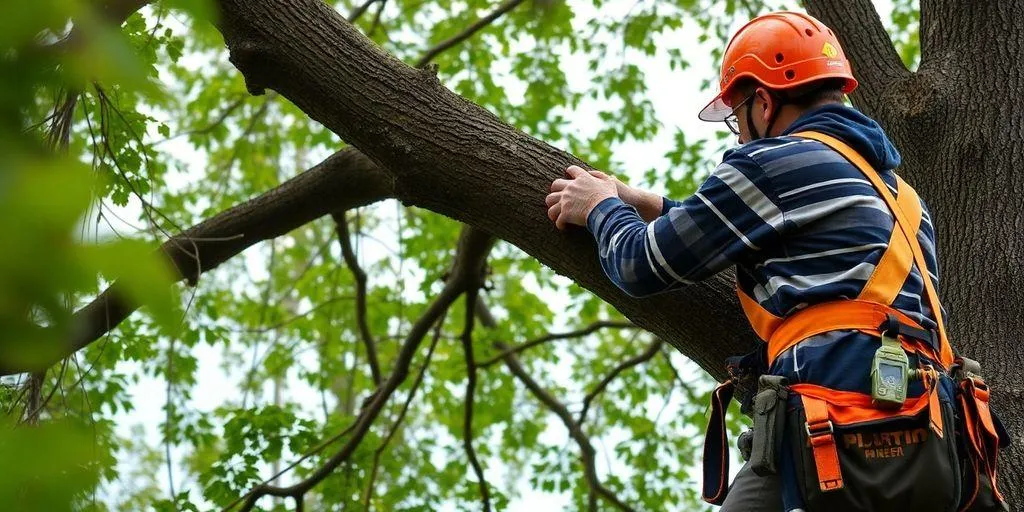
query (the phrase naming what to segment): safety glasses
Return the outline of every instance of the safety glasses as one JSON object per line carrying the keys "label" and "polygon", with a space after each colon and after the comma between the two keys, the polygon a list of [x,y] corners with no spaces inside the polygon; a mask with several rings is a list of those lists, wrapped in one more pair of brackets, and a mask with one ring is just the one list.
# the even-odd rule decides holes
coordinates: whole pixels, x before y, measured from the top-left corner
{"label": "safety glasses", "polygon": [[740,135],[738,119],[736,111],[753,97],[755,93],[749,95],[733,108],[731,112],[724,120],[724,122],[732,133],[737,136]]}

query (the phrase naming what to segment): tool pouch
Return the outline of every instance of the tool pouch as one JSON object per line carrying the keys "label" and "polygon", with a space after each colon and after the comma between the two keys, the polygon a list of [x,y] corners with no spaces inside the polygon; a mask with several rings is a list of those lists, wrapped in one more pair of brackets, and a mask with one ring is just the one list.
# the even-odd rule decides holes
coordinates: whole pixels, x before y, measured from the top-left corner
{"label": "tool pouch", "polygon": [[998,450],[1009,445],[1009,436],[999,419],[989,408],[989,389],[981,377],[980,364],[964,357],[956,361],[954,376],[957,382],[957,409],[958,423],[957,428],[958,446],[962,471],[963,490],[959,512],[1001,512],[1009,510],[1009,506],[999,491],[997,483],[997,468]]}
{"label": "tool pouch", "polygon": [[762,375],[759,379],[758,391],[753,400],[753,438],[750,457],[750,467],[757,474],[761,476],[777,474],[778,470],[777,466],[778,456],[781,451],[786,415],[788,392],[785,378],[780,376]]}
{"label": "tool pouch", "polygon": [[943,376],[944,386],[933,383],[930,390],[911,398],[899,410],[880,410],[872,405],[870,395],[855,392],[837,391],[815,385],[797,384],[790,387],[790,410],[786,426],[787,444],[793,458],[793,470],[783,478],[801,499],[801,508],[813,512],[894,511],[921,510],[955,512],[960,499],[960,472],[954,433],[954,415],[952,401],[952,381]]}

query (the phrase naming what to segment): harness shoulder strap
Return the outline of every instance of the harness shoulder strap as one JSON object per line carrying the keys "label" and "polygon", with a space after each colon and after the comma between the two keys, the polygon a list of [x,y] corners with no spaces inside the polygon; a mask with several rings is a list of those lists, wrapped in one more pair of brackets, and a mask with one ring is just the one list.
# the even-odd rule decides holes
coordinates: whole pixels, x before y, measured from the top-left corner
{"label": "harness shoulder strap", "polygon": [[[816,140],[828,146],[839,153],[862,172],[868,179],[881,196],[894,216],[894,231],[900,231],[905,239],[921,274],[928,302],[937,322],[940,340],[940,361],[947,369],[953,362],[953,354],[947,338],[942,311],[937,292],[928,274],[928,267],[917,237],[917,228],[920,224],[921,206],[919,200],[911,187],[898,177],[898,191],[900,195],[908,198],[901,202],[897,200],[879,175],[863,157],[843,142],[833,137],[817,132],[805,131],[793,134],[793,136]],[[910,221],[914,216],[918,218],[917,222]]]}

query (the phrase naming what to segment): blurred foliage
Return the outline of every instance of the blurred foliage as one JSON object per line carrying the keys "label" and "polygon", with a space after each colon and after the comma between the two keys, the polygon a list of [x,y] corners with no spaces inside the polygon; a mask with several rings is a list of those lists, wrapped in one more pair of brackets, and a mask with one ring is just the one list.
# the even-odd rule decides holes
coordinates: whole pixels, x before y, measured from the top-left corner
{"label": "blurred foliage", "polygon": [[[72,315],[116,279],[145,307],[107,335],[42,373],[0,379],[0,502],[19,510],[206,510],[224,506],[350,425],[373,388],[355,312],[356,279],[343,262],[333,221],[324,218],[247,251],[202,277],[195,288],[173,283],[173,271],[154,251],[171,234],[281,184],[344,144],[276,93],[251,98],[210,20],[216,13],[209,1],[168,0],[145,7],[117,27],[102,8],[124,1],[43,0],[0,5],[0,238],[0,362],[7,366],[54,360],[75,329]],[[666,125],[651,95],[651,73],[711,85],[723,42],[738,24],[760,11],[790,4],[754,0],[586,1],[530,0],[435,59],[443,83],[511,123],[631,182],[677,198],[691,194],[728,141],[723,133],[694,134]],[[368,494],[376,453],[394,426],[413,385],[407,378],[349,461],[305,497],[308,510],[338,510],[368,502],[377,510],[477,509],[479,492],[462,445],[466,359],[459,341],[465,307],[460,301],[448,313],[420,390],[381,458]],[[598,451],[598,471],[607,487],[640,509],[702,510],[693,480],[711,379],[666,347],[655,358],[618,376],[593,402],[584,427]],[[586,509],[587,491],[577,450],[558,421],[497,363],[479,370],[473,424],[475,446],[498,510],[527,493],[572,509]],[[452,258],[460,225],[439,215],[389,201],[346,214],[358,260],[368,275],[368,321],[385,375],[392,366],[402,339],[437,291]],[[495,356],[494,342],[518,343],[603,320],[622,320],[614,309],[508,244],[498,244],[489,261],[489,283],[482,295],[497,320],[495,327],[477,327],[472,344],[478,362]],[[547,342],[519,355],[534,377],[576,415],[584,398],[611,369],[651,344],[651,335],[630,329],[606,329],[578,339]],[[445,2],[378,0],[355,22],[365,34],[408,63],[494,9],[496,1]],[[891,17],[895,43],[908,64],[917,61],[916,11],[909,1],[897,0]],[[314,471],[345,440],[344,436],[285,474],[278,483],[292,483]],[[654,147],[664,154],[656,167],[640,168],[631,160]],[[269,510],[292,509],[292,502],[264,499],[258,505]],[[334,2],[340,13],[350,13],[365,0]],[[422,350],[412,364],[413,375],[425,364]],[[735,414],[729,427],[738,432],[743,422]]]}

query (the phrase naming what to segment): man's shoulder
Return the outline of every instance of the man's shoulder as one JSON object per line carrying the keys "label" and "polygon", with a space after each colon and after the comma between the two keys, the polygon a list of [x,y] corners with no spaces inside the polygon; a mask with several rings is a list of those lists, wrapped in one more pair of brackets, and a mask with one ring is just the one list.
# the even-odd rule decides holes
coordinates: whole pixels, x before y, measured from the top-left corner
{"label": "man's shoulder", "polygon": [[762,172],[771,177],[803,168],[825,164],[847,164],[844,157],[820,142],[810,139],[792,136],[781,136],[756,140],[729,150],[723,155],[723,163],[731,165],[755,166]]}
{"label": "man's shoulder", "polygon": [[776,137],[764,138],[741,145],[726,151],[724,155],[726,161],[731,158],[750,160],[758,163],[800,153],[822,149],[824,145],[815,140],[787,135]]}

